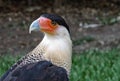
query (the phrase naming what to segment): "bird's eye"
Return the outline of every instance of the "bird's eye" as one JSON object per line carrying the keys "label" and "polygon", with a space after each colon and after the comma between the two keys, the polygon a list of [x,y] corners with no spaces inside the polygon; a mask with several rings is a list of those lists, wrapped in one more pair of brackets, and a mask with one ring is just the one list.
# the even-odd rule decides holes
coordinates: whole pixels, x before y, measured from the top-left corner
{"label": "bird's eye", "polygon": [[50,23],[55,26],[56,24],[57,26],[57,22],[53,21]]}

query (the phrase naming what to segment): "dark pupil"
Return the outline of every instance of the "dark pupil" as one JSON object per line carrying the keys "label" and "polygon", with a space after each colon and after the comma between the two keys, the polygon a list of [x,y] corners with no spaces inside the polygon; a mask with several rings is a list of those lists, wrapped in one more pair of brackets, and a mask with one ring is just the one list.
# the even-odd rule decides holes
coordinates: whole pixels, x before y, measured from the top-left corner
{"label": "dark pupil", "polygon": [[52,21],[52,24],[54,25],[58,24],[54,21]]}

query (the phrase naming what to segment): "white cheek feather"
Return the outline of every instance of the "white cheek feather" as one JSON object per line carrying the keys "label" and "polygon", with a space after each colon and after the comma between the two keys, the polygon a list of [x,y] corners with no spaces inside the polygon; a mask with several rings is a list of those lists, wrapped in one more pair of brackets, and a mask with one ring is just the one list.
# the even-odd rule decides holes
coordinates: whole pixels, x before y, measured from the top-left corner
{"label": "white cheek feather", "polygon": [[62,67],[66,69],[68,73],[69,74],[71,67],[71,63],[72,49],[72,42],[70,38],[70,36],[66,28],[62,26],[59,26],[56,30],[56,31],[55,35],[50,35],[45,33],[45,36],[42,42],[41,43],[41,44],[46,46],[47,47],[46,49],[46,53],[44,55],[45,58],[50,61],[54,64],[55,64]]}

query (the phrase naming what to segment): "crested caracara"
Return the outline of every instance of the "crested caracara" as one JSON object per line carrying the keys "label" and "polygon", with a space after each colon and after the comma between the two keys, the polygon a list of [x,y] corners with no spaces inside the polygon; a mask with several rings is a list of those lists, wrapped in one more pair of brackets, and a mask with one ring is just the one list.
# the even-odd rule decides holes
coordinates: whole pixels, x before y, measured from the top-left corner
{"label": "crested caracara", "polygon": [[72,41],[71,41],[69,28],[64,19],[61,17],[57,15],[53,14],[43,14],[30,25],[29,31],[31,34],[31,31],[40,31],[44,33],[44,37],[42,41],[38,45],[35,49],[22,58],[16,63],[1,77],[0,81],[69,81],[69,75],[71,67],[72,46]]}

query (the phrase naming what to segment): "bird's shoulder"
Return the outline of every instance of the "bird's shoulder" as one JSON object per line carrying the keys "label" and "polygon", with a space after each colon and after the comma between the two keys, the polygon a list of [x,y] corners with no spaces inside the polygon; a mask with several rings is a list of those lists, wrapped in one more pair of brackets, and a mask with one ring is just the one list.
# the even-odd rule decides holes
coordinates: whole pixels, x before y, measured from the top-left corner
{"label": "bird's shoulder", "polygon": [[[0,81],[4,81],[2,80],[5,79],[7,77],[11,76],[11,75],[16,69],[24,66],[31,63],[37,62],[41,59],[42,61],[42,57],[41,54],[36,54],[34,53],[36,52],[32,53],[34,52],[30,52],[24,56],[20,59],[9,69],[8,69],[6,73],[4,74],[3,75],[0,79]],[[39,57],[37,56],[39,55]]]}
{"label": "bird's shoulder", "polygon": [[66,70],[62,68],[52,64],[51,62],[45,61],[38,61],[40,62],[32,63],[28,64],[23,66],[24,67],[20,67],[15,70],[14,71],[11,76],[5,79],[6,80],[0,80],[3,81],[68,81],[68,78]]}

